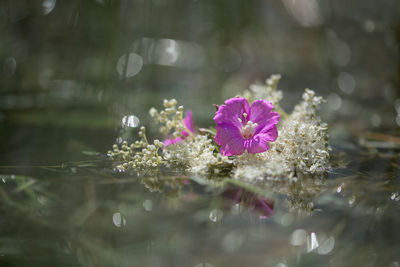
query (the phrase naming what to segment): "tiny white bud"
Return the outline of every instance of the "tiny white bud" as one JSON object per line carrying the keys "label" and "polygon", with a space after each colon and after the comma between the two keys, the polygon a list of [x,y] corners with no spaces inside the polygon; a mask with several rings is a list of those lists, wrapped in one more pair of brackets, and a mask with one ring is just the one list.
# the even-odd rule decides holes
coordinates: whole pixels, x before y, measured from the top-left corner
{"label": "tiny white bud", "polygon": [[157,113],[157,111],[153,106],[149,111],[150,116],[154,117]]}

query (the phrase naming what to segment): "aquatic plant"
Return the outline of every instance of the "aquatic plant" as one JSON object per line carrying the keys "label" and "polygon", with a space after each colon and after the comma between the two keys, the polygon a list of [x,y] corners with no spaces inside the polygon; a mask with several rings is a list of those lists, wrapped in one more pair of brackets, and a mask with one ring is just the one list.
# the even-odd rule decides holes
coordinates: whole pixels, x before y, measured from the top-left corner
{"label": "aquatic plant", "polygon": [[162,142],[156,140],[152,143],[148,142],[143,126],[139,133],[140,139],[129,146],[125,141],[121,146],[114,145],[113,150],[108,152],[108,156],[114,160],[116,170],[123,172],[131,170],[139,171],[158,171],[160,167],[191,173],[206,175],[211,179],[223,175],[248,183],[257,184],[273,181],[280,182],[284,181],[295,182],[305,176],[320,177],[324,175],[330,167],[327,124],[321,121],[317,113],[320,104],[324,101],[322,97],[316,96],[314,91],[306,89],[302,97],[302,101],[296,106],[291,114],[287,114],[279,107],[279,102],[282,98],[282,93],[277,87],[281,75],[273,75],[263,84],[253,85],[240,96],[229,99],[223,105],[217,106],[217,111],[214,118],[216,129],[200,129],[196,134],[191,111],[183,118],[183,109],[175,99],[169,100],[164,100],[164,108],[161,112],[154,108],[150,108],[150,114],[160,126],[160,133],[169,138]]}

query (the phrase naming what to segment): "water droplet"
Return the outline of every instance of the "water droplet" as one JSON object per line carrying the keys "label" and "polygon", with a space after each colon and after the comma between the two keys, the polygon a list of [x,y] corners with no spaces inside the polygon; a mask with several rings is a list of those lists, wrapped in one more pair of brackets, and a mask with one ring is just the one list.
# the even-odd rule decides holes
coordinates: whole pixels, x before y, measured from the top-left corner
{"label": "water droplet", "polygon": [[281,224],[284,226],[288,226],[292,224],[294,219],[292,214],[291,213],[288,213],[284,214],[281,218]]}
{"label": "water droplet", "polygon": [[388,267],[400,267],[400,263],[397,261],[395,261],[391,263]]}
{"label": "water droplet", "polygon": [[331,237],[322,242],[320,246],[319,245],[317,252],[319,253],[317,254],[324,255],[329,254],[333,249],[335,245],[335,241],[334,237],[331,236]]}
{"label": "water droplet", "polygon": [[150,200],[145,200],[143,203],[143,207],[146,211],[150,212],[152,209],[152,201]]}
{"label": "water droplet", "polygon": [[179,56],[179,44],[175,40],[169,39],[160,39],[157,43],[156,56],[156,60],[157,64],[164,65],[174,65],[176,62]]}
{"label": "water droplet", "polygon": [[294,246],[299,246],[304,245],[307,239],[307,233],[305,230],[301,229],[296,229],[291,235],[290,240],[290,244]]}
{"label": "water droplet", "polygon": [[327,99],[329,107],[334,110],[339,110],[342,105],[342,100],[340,96],[335,93],[332,93],[328,95]]}
{"label": "water droplet", "polygon": [[85,258],[83,253],[82,248],[78,248],[76,251],[76,255],[78,262],[84,266],[86,266]]}
{"label": "water droplet", "polygon": [[113,222],[116,227],[121,227],[126,225],[126,220],[124,216],[119,212],[115,213],[114,213],[112,218]]}
{"label": "water droplet", "polygon": [[209,218],[212,222],[216,222],[221,220],[223,216],[223,214],[222,210],[218,209],[214,209],[210,212],[209,217]]}
{"label": "water droplet", "polygon": [[312,232],[310,236],[307,236],[307,251],[308,253],[311,252],[319,247],[319,245],[316,234],[315,232]]}
{"label": "water droplet", "polygon": [[382,122],[380,115],[375,113],[370,117],[370,121],[372,125],[372,126],[377,127],[379,127],[381,124],[381,120]]}
{"label": "water droplet", "polygon": [[232,231],[225,236],[223,240],[222,245],[225,251],[229,252],[233,252],[239,248],[242,245],[243,241],[244,238],[243,238],[242,234],[238,233],[239,232]]}
{"label": "water droplet", "polygon": [[116,171],[120,173],[124,173],[125,172],[125,168],[124,170],[123,166],[119,165],[115,168],[115,172]]}
{"label": "water droplet", "polygon": [[364,26],[365,30],[369,33],[372,33],[375,29],[375,23],[371,20],[369,19],[364,22]]}
{"label": "water droplet", "polygon": [[234,215],[239,215],[242,211],[242,205],[241,205],[238,203],[234,204],[231,208],[231,213]]}
{"label": "water droplet", "polygon": [[127,115],[122,118],[122,126],[125,127],[130,127],[134,128],[139,126],[139,121],[138,117],[137,117],[133,115]]}
{"label": "water droplet", "polygon": [[283,2],[285,7],[292,16],[303,26],[307,27],[314,26],[318,25],[322,23],[322,18],[321,11],[319,5],[319,1],[315,0],[300,1],[284,0]]}
{"label": "water droplet", "polygon": [[54,8],[56,4],[56,0],[43,0],[42,5],[42,13],[45,15],[49,14]]}
{"label": "water droplet", "polygon": [[338,85],[341,90],[345,93],[349,94],[353,92],[355,88],[356,83],[354,77],[350,74],[346,72],[341,72],[338,77]]}
{"label": "water droplet", "polygon": [[337,193],[341,193],[342,189],[341,185],[340,187],[339,185],[336,190]]}
{"label": "water droplet", "polygon": [[215,266],[209,263],[199,263],[194,266],[195,267],[213,267]]}
{"label": "water droplet", "polygon": [[38,196],[37,199],[38,203],[40,203],[42,205],[46,205],[48,201],[48,199],[44,196]]}
{"label": "water droplet", "polygon": [[400,193],[399,192],[395,192],[391,194],[390,199],[394,201],[399,201],[400,199]]}
{"label": "water droplet", "polygon": [[354,194],[353,197],[352,195],[348,201],[349,207],[353,207],[356,201],[356,197]]}
{"label": "water droplet", "polygon": [[17,65],[16,61],[14,57],[9,57],[4,60],[3,69],[4,72],[7,77],[10,77],[15,73]]}
{"label": "water droplet", "polygon": [[395,119],[398,126],[400,126],[400,115],[399,113],[396,117],[396,119]]}
{"label": "water droplet", "polygon": [[331,57],[332,57],[333,62],[340,66],[345,66],[349,64],[351,57],[351,50],[350,48],[345,42],[337,40],[334,44],[332,53]]}
{"label": "water droplet", "polygon": [[397,113],[400,113],[400,98],[397,98],[395,101],[395,108]]}
{"label": "water droplet", "polygon": [[143,66],[143,61],[141,56],[137,54],[133,53],[129,53],[127,57],[127,55],[122,55],[119,59],[117,63],[117,70],[120,76],[125,76],[129,78],[134,76],[140,72]]}

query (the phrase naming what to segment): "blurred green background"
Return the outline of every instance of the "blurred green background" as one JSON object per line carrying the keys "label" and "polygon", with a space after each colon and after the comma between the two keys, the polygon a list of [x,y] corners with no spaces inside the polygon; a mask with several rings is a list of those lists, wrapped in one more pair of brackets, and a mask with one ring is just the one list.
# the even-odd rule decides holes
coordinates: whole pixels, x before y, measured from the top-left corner
{"label": "blurred green background", "polygon": [[284,92],[283,106],[288,112],[300,98],[304,88],[309,87],[328,99],[322,112],[323,117],[331,123],[341,122],[340,126],[332,128],[332,140],[343,136],[342,126],[348,124],[359,129],[397,130],[400,121],[395,108],[400,110],[399,81],[400,2],[392,0],[374,1],[265,0],[231,1],[196,0],[192,1],[140,0],[74,0],[66,1],[46,0],[42,1],[4,0],[0,3],[0,117],[0,163],[5,164],[26,164],[53,163],[77,158],[80,150],[106,151],[118,137],[128,138],[121,129],[121,121],[124,115],[135,115],[143,126],[149,123],[147,111],[151,106],[160,107],[163,98],[175,98],[186,108],[193,109],[196,125],[212,127],[213,103],[220,103],[247,88],[253,82],[263,82],[270,74],[279,73],[283,76],[280,87]]}
{"label": "blurred green background", "polygon": [[[400,0],[365,1],[319,0],[58,0],[1,0],[0,8],[0,266],[273,266],[277,267],[296,266],[399,266],[400,214],[399,160],[400,92]],[[288,113],[300,99],[304,89],[309,87],[327,99],[320,114],[329,125],[333,168],[327,180],[315,180],[269,188],[272,214],[259,214],[251,194],[249,203],[234,202],[222,193],[226,188],[213,188],[193,182],[182,183],[185,177],[163,176],[138,178],[135,174],[116,174],[104,155],[115,143],[136,138],[137,126],[150,124],[149,107],[160,107],[164,98],[175,98],[187,109],[193,110],[195,124],[204,127],[213,126],[214,104],[218,104],[274,73],[283,74],[279,87],[285,93],[281,105]],[[149,127],[150,135],[157,136],[157,128]],[[200,183],[200,177],[188,177]],[[128,117],[129,125],[122,123]]]}

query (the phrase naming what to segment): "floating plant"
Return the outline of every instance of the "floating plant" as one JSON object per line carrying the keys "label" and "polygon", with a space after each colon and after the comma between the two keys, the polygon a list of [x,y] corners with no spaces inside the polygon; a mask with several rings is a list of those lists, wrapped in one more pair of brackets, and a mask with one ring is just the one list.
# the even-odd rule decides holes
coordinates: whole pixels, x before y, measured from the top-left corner
{"label": "floating plant", "polygon": [[249,90],[244,91],[242,95],[226,100],[224,105],[216,105],[217,110],[214,119],[216,124],[215,128],[203,129],[196,130],[193,121],[192,113],[190,109],[183,118],[184,108],[178,105],[176,99],[164,100],[164,108],[161,112],[154,108],[150,108],[150,115],[160,125],[159,130],[165,136],[165,141],[155,140],[150,142],[146,136],[145,127],[141,127],[139,134],[140,139],[131,144],[124,142],[120,145],[114,145],[113,150],[108,152],[108,156],[115,162],[115,169],[121,172],[132,171],[153,175],[162,168],[189,174],[195,174],[207,177],[208,181],[214,181],[220,178],[234,180],[247,185],[258,186],[270,183],[284,183],[289,186],[307,177],[318,178],[324,177],[330,168],[327,124],[321,121],[317,113],[320,104],[324,101],[322,97],[316,96],[314,91],[306,89],[302,96],[302,101],[294,107],[292,113],[287,114],[280,108],[279,103],[282,99],[282,93],[277,87],[281,75],[273,75],[266,80],[266,85],[251,85]]}

